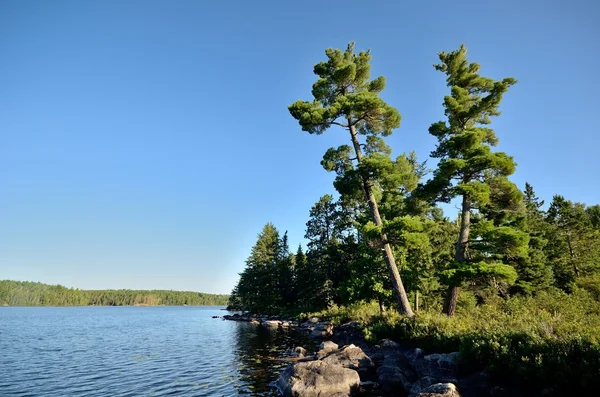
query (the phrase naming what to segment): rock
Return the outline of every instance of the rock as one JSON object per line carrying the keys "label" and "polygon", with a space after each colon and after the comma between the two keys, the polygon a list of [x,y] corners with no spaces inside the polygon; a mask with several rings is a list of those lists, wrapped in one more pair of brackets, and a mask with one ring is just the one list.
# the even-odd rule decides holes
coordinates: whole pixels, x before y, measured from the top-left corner
{"label": "rock", "polygon": [[320,360],[339,348],[339,347],[336,343],[329,341],[325,341],[320,344],[319,347],[320,350],[316,353],[316,359]]}
{"label": "rock", "polygon": [[300,346],[293,348],[293,354],[294,352],[295,356],[300,358],[305,356],[307,352],[308,351],[304,348]]}
{"label": "rock", "polygon": [[389,339],[382,339],[378,344],[380,347],[385,348],[399,349],[400,347],[400,345],[396,342],[393,341]]}
{"label": "rock", "polygon": [[213,319],[221,318],[219,316],[212,316]]}
{"label": "rock", "polygon": [[286,321],[282,321],[284,322],[281,322],[280,326],[284,328],[286,328],[290,327],[290,322]]}
{"label": "rock", "polygon": [[367,381],[363,382],[360,382],[360,386],[361,390],[370,391],[374,389],[379,387],[379,384],[375,382],[371,381]]}
{"label": "rock", "polygon": [[339,348],[338,344],[335,343],[331,341],[324,341],[319,345],[319,349],[322,350],[331,351],[336,350]]}
{"label": "rock", "polygon": [[322,323],[318,323],[315,327],[310,334],[310,338],[316,339],[323,338],[329,338],[332,336],[333,332],[333,326],[328,322],[324,322]]}
{"label": "rock", "polygon": [[315,324],[320,322],[320,319],[317,317],[313,317],[309,319],[308,322]]}
{"label": "rock", "polygon": [[460,397],[457,387],[452,383],[438,383],[430,386],[424,389],[420,392],[416,394],[411,394],[410,397]]}
{"label": "rock", "polygon": [[262,324],[263,326],[276,328],[280,326],[281,325],[281,321],[277,320],[266,320],[262,322]]}
{"label": "rock", "polygon": [[423,377],[415,382],[410,390],[410,395],[415,395],[423,391],[423,390],[436,383],[436,380],[430,377]]}
{"label": "rock", "polygon": [[424,356],[414,361],[413,366],[420,377],[428,376],[433,378],[442,383],[449,382],[456,382],[456,380],[458,369],[458,360],[461,353],[455,352],[454,353],[444,354],[433,354]]}
{"label": "rock", "polygon": [[338,365],[358,371],[362,381],[363,380],[368,380],[374,372],[375,366],[372,360],[364,352],[361,348],[354,345],[347,345],[336,351],[334,351],[322,359],[323,362]]}
{"label": "rock", "polygon": [[364,337],[364,335],[360,326],[360,323],[354,321],[336,327],[333,331],[332,341],[336,343],[341,346],[346,345],[353,344],[360,347],[365,351],[368,349],[368,345]]}
{"label": "rock", "polygon": [[404,375],[398,366],[392,365],[388,365],[384,364],[377,369],[377,379],[382,391],[390,393],[399,392],[403,393],[407,393],[411,390],[412,385]]}
{"label": "rock", "polygon": [[251,325],[260,325],[260,322],[255,319],[252,319],[250,322]]}
{"label": "rock", "polygon": [[277,382],[278,387],[284,396],[319,397],[349,396],[353,391],[358,390],[360,382],[359,374],[355,371],[338,365],[331,364],[321,361],[306,362],[298,363],[287,368],[282,372]]}
{"label": "rock", "polygon": [[407,360],[412,364],[413,364],[418,360],[424,357],[424,352],[422,349],[418,348],[413,348],[415,349],[410,349],[406,350],[402,353]]}

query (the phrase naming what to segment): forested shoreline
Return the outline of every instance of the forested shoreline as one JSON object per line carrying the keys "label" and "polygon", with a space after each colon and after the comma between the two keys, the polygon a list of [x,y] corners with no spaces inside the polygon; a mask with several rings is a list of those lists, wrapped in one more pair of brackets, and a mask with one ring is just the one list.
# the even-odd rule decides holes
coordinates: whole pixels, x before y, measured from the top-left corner
{"label": "forested shoreline", "polygon": [[[445,74],[448,92],[443,101],[446,119],[432,122],[428,132],[438,140],[429,157],[437,161],[434,168],[411,152],[394,156],[384,138],[400,125],[400,113],[378,96],[386,84],[384,76],[370,79],[370,51],[355,52],[353,42],[346,50],[326,49],[326,60],[313,66],[317,79],[312,88],[313,100],[295,102],[287,108],[303,130],[315,136],[334,129],[347,131],[348,143],[327,150],[321,162],[326,171],[335,173],[334,187],[337,194],[326,193],[311,207],[306,227],[306,246],[291,252],[287,236],[269,222],[262,229],[229,300],[229,307],[254,313],[305,317],[317,314],[339,322],[351,320],[361,321],[365,335],[374,342],[382,338],[398,339],[438,351],[461,351],[464,366],[483,367],[490,375],[534,394],[561,395],[592,390],[600,385],[600,205],[575,202],[557,192],[553,197],[538,198],[531,183],[520,187],[509,179],[518,166],[509,154],[493,150],[500,140],[490,126],[492,118],[500,116],[500,102],[517,79],[496,80],[480,75],[480,65],[468,61],[466,47],[448,53],[441,52],[435,69]],[[456,219],[449,218],[440,207],[441,202],[457,205]]]}
{"label": "forested shoreline", "polygon": [[227,295],[210,294],[187,291],[155,290],[83,290],[57,285],[50,285],[37,282],[29,282],[6,280],[0,280],[0,306],[181,306],[185,305],[196,306],[226,306],[229,296]]}

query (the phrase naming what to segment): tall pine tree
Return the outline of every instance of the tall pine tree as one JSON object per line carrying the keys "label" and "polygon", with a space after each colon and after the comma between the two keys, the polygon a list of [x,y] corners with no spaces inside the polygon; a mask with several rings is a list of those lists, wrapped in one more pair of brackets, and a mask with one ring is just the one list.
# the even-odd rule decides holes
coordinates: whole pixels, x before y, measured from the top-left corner
{"label": "tall pine tree", "polygon": [[[386,103],[378,94],[385,88],[385,78],[381,76],[375,79],[370,80],[370,64],[371,56],[369,51],[354,52],[354,43],[350,43],[345,51],[330,49],[326,50],[327,61],[318,63],[314,68],[314,73],[319,77],[312,90],[314,100],[310,102],[300,100],[289,106],[290,113],[299,123],[304,131],[314,134],[320,134],[333,125],[340,126],[348,131],[352,147],[346,145],[329,151],[330,158],[336,157],[341,166],[349,169],[356,168],[355,179],[360,181],[374,222],[378,226],[382,225],[372,179],[368,167],[361,167],[364,157],[360,136],[364,136],[368,140],[379,142],[381,136],[387,136],[400,125],[400,115],[397,110]],[[413,315],[396,263],[392,249],[385,235],[381,234],[379,238],[387,265],[400,312],[409,316]]]}
{"label": "tall pine tree", "polygon": [[491,193],[490,178],[504,179],[515,171],[515,163],[511,157],[502,152],[492,152],[491,148],[499,142],[492,128],[487,127],[491,122],[490,117],[500,115],[498,108],[503,95],[517,80],[509,78],[498,81],[479,75],[479,64],[468,62],[466,49],[463,44],[458,50],[449,53],[443,52],[439,53],[440,64],[434,65],[436,69],[446,74],[447,85],[451,88],[451,93],[443,99],[447,120],[434,123],[429,129],[429,133],[438,139],[438,146],[431,156],[440,160],[432,178],[427,185],[427,189],[440,201],[448,202],[455,197],[461,197],[460,228],[455,254],[455,267],[448,272],[449,287],[443,311],[450,316],[455,312],[461,282],[466,278],[486,276],[507,277],[511,278],[515,273],[498,262],[479,261],[473,258],[469,249],[472,212],[481,208],[489,202]]}

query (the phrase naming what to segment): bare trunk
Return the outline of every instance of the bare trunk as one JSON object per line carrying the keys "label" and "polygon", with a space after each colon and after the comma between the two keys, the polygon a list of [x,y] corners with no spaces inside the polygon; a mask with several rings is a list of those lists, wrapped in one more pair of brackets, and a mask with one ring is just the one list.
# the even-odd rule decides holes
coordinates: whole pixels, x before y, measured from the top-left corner
{"label": "bare trunk", "polygon": [[575,261],[576,256],[574,252],[571,240],[571,236],[570,233],[567,233],[567,240],[571,259],[576,277],[580,277],[579,269]]}
{"label": "bare trunk", "polygon": [[380,294],[379,296],[378,294],[378,301],[380,313],[380,315],[384,316],[386,313],[385,304],[384,306],[383,301]]}
{"label": "bare trunk", "polygon": [[[467,195],[463,195],[461,215],[459,237],[456,246],[455,260],[460,263],[465,261],[470,228],[470,219],[471,201]],[[444,307],[444,313],[451,317],[455,313],[459,292],[459,287],[456,285],[451,285],[448,290]],[[466,179],[465,182],[469,182]]]}
{"label": "bare trunk", "polygon": [[[394,294],[397,301],[400,313],[410,317],[414,315],[412,310],[398,270],[394,256],[385,234],[381,234],[380,239],[383,245],[384,256],[392,282]],[[373,191],[371,182],[368,178],[362,175],[363,185],[373,220],[377,226],[382,226],[382,222],[375,197]],[[351,123],[349,119],[349,128],[358,163],[362,162],[362,153],[355,128]]]}
{"label": "bare trunk", "polygon": [[415,299],[414,310],[416,314],[419,310],[419,290],[415,291]]}

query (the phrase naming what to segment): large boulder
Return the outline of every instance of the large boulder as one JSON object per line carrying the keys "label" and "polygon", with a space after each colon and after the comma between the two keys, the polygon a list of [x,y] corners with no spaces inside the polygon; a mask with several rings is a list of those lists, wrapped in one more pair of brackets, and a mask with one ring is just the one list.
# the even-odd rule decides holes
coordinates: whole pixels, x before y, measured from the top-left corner
{"label": "large boulder", "polygon": [[358,371],[359,375],[362,380],[369,380],[370,376],[374,373],[375,366],[372,360],[364,352],[361,348],[352,344],[343,347],[340,349],[331,353],[322,359],[323,362],[341,366],[345,368],[349,368]]}
{"label": "large boulder", "polygon": [[281,374],[277,382],[277,386],[284,396],[305,397],[318,397],[349,396],[353,391],[358,390],[360,382],[359,376],[357,372],[351,369],[321,361],[306,362],[298,363],[287,368]]}
{"label": "large boulder", "polygon": [[434,354],[423,356],[422,358],[414,360],[413,367],[421,378],[426,376],[431,377],[442,383],[452,382],[456,382],[458,370],[458,361],[461,354],[457,352],[446,354]]}
{"label": "large boulder", "polygon": [[410,397],[460,397],[460,393],[455,385],[451,383],[438,383],[430,386],[424,389],[420,392],[415,394],[411,394]]}

